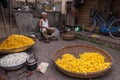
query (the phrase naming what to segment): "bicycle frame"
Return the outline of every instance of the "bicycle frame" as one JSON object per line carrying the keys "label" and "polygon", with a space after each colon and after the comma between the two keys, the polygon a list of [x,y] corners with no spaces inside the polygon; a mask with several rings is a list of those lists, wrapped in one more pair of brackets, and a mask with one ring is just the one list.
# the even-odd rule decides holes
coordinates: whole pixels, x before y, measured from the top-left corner
{"label": "bicycle frame", "polygon": [[97,11],[94,17],[93,16],[93,20],[95,24],[96,27],[97,22],[100,27],[104,26],[102,25],[106,23],[105,19],[102,18],[98,13]]}
{"label": "bicycle frame", "polygon": [[101,32],[104,33],[108,33],[108,28],[112,21],[117,19],[113,16],[107,21],[100,15],[98,11],[94,13],[96,14],[93,16],[93,20],[94,24],[92,25],[96,26],[98,24],[101,28]]}

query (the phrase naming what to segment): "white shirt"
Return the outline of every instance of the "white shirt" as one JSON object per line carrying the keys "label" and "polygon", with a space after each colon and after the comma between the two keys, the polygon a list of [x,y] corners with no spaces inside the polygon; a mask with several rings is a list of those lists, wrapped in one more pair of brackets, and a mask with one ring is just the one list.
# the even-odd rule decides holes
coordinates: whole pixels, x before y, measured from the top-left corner
{"label": "white shirt", "polygon": [[46,27],[47,29],[49,25],[48,23],[48,20],[46,18],[45,22],[42,18],[41,20],[42,22],[42,26]]}

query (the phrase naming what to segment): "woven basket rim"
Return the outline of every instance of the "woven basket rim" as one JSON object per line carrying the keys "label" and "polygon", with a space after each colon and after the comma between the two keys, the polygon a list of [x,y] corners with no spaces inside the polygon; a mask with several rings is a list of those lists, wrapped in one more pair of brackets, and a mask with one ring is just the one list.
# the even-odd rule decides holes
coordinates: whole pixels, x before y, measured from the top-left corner
{"label": "woven basket rim", "polygon": [[71,36],[75,36],[75,33],[73,32],[69,32],[71,31],[60,34],[63,36],[68,36],[66,35]]}
{"label": "woven basket rim", "polygon": [[[84,78],[89,78],[87,76],[89,75],[93,75],[103,73],[110,69],[111,68],[113,63],[112,62],[112,57],[108,52],[97,47],[92,46],[83,44],[78,44],[80,45],[76,45],[66,46],[58,49],[55,54],[53,58],[53,60],[57,68],[61,71],[61,70],[66,72],[67,73],[73,74],[76,75],[83,75],[87,77]],[[55,56],[59,54],[57,53],[63,49],[72,47],[76,47],[79,46],[77,47],[82,46],[91,48],[95,48],[96,49],[104,52],[104,54],[108,56],[110,60],[110,64],[111,63],[109,67],[100,71],[94,72],[83,73],[81,72],[77,73],[75,72],[71,72],[63,69],[58,66],[55,62],[56,61]],[[73,76],[72,75],[72,77],[73,77]]]}
{"label": "woven basket rim", "polygon": [[[74,32],[70,31],[69,32],[63,33],[61,35],[62,39],[65,40],[73,40],[74,39],[76,34]],[[70,34],[69,35],[69,33],[70,33]]]}

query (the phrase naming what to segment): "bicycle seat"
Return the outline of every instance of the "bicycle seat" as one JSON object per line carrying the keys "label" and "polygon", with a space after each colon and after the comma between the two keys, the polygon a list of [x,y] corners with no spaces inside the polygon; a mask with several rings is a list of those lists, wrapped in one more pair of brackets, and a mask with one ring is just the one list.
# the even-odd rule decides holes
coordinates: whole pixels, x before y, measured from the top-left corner
{"label": "bicycle seat", "polygon": [[109,15],[113,16],[117,16],[119,14],[114,12],[109,12]]}
{"label": "bicycle seat", "polygon": [[115,17],[119,16],[118,15],[118,13],[110,12],[109,11],[108,20],[112,17],[114,16]]}

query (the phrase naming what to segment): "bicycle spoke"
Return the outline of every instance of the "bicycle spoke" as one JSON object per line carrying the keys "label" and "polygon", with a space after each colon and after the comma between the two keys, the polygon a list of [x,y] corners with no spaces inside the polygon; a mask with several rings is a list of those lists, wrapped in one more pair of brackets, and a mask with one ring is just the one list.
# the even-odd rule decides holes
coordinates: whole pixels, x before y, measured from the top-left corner
{"label": "bicycle spoke", "polygon": [[109,33],[112,38],[116,39],[120,39],[120,19],[114,21],[110,24],[109,29]]}

